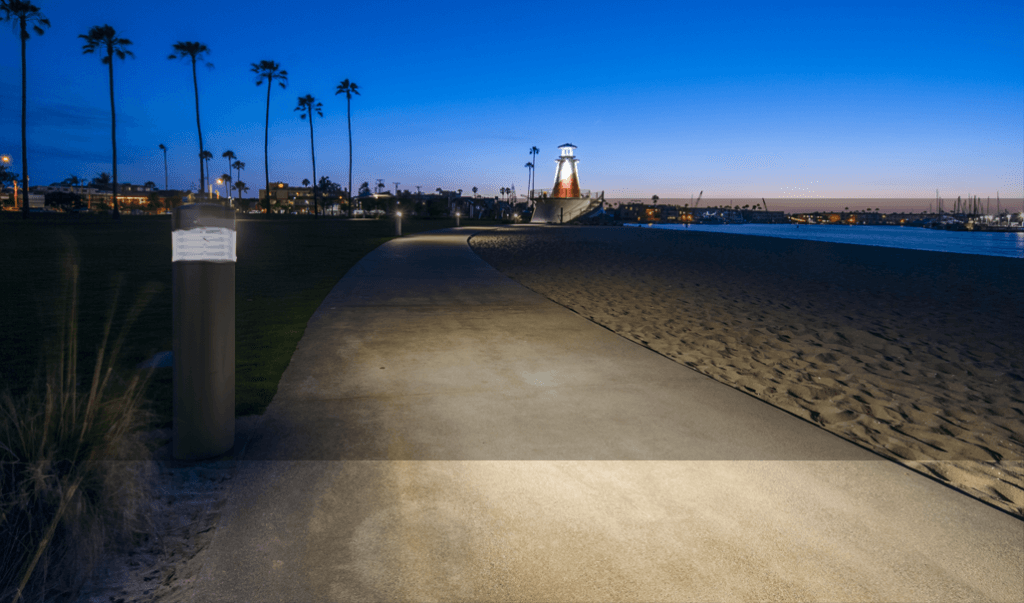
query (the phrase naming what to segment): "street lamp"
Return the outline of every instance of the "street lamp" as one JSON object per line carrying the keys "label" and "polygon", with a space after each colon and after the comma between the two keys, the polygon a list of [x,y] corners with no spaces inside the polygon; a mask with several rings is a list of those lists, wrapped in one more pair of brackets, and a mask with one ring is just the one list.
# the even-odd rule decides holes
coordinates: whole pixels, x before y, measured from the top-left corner
{"label": "street lamp", "polygon": [[[13,205],[16,209],[17,205],[17,179],[12,179],[14,190],[14,194]],[[11,163],[11,159],[9,155],[0,155],[0,161],[8,167]]]}
{"label": "street lamp", "polygon": [[[221,186],[224,182],[222,178],[217,178],[216,180],[216,184]],[[216,192],[216,198],[220,199],[219,198],[219,188]]]}

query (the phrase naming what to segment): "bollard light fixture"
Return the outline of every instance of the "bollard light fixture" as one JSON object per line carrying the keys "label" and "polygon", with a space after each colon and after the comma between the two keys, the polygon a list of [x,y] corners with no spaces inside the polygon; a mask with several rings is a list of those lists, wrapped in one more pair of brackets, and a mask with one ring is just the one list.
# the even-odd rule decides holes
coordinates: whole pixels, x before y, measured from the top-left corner
{"label": "bollard light fixture", "polygon": [[213,204],[199,203],[174,207],[172,221],[172,347],[174,359],[173,388],[172,455],[178,460],[198,460],[222,455],[233,447],[235,431],[235,309],[236,219],[232,209]]}

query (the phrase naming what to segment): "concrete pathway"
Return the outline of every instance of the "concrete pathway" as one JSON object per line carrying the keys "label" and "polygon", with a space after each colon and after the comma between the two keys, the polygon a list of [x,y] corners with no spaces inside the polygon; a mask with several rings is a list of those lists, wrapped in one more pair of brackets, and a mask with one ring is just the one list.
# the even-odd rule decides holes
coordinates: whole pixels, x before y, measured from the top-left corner
{"label": "concrete pathway", "polygon": [[194,595],[205,601],[1019,601],[1024,600],[1024,523],[619,337],[507,279],[476,256],[468,246],[469,228],[396,239],[368,255],[340,281],[314,316],[244,456]]}

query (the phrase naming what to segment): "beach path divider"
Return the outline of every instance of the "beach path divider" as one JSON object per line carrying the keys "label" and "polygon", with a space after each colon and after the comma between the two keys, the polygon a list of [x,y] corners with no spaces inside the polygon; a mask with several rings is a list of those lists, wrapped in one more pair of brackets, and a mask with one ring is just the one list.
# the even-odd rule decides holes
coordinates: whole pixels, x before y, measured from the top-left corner
{"label": "beach path divider", "polygon": [[252,433],[191,596],[202,601],[660,601],[978,601],[1020,601],[1024,554],[1024,523],[602,328],[505,277],[473,253],[467,239],[480,229],[458,228],[395,239],[368,254],[341,279],[311,319],[271,404]]}

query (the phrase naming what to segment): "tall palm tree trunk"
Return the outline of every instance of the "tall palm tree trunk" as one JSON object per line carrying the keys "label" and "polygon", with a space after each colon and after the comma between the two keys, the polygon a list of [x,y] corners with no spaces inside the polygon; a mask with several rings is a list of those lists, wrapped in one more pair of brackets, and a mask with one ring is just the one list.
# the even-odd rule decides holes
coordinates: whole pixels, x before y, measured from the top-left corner
{"label": "tall palm tree trunk", "polygon": [[203,152],[203,141],[201,131],[198,88],[196,69],[196,60],[194,56],[192,58],[192,65],[194,85],[196,109],[197,125],[200,149],[200,155],[199,153],[201,174],[200,183],[200,194],[203,194],[206,189],[205,181],[206,175],[204,169],[204,160],[202,156]]}
{"label": "tall palm tree trunk", "polygon": [[27,157],[26,112],[27,90],[26,67],[26,22],[24,17],[20,18],[21,46],[22,78],[22,107],[21,118],[22,140],[22,162],[23,166],[22,173],[23,215],[23,219],[29,219],[29,197],[28,178]]}
{"label": "tall palm tree trunk", "polygon": [[269,79],[267,85],[268,90],[265,129],[265,181],[266,193],[265,210],[269,214],[270,202],[269,173],[268,146],[269,120],[269,113],[270,93],[273,80]]}
{"label": "tall palm tree trunk", "polygon": [[531,148],[531,153],[533,156],[533,168],[532,183],[530,193],[530,197],[531,203],[535,197],[536,177],[536,168],[537,164],[536,157],[539,151],[533,149],[537,148],[535,147]]}
{"label": "tall palm tree trunk", "polygon": [[536,163],[531,149],[530,153],[531,155],[531,164],[528,175],[527,192],[528,199],[532,197],[533,184],[534,172]]}
{"label": "tall palm tree trunk", "polygon": [[167,151],[165,148],[163,151],[164,155],[165,169],[165,193],[168,189],[168,179],[167,156]]}
{"label": "tall palm tree trunk", "polygon": [[109,81],[112,121],[112,154],[113,164],[112,169],[113,187],[112,191],[113,209],[113,217],[116,221],[120,217],[117,192],[118,193],[117,155],[116,144],[116,120],[113,69],[113,58],[112,53],[108,53],[109,61]]}
{"label": "tall palm tree trunk", "polygon": [[350,156],[349,161],[349,172],[348,187],[350,211],[350,218],[354,218],[354,196],[352,186],[352,143],[351,120],[351,97],[347,96],[347,113],[348,123],[349,145]]}
{"label": "tall palm tree trunk", "polygon": [[309,116],[311,140],[312,168],[313,166],[313,182],[314,204],[314,215],[318,216],[317,189],[317,184],[315,164],[315,150],[313,132],[313,111],[311,107],[309,112]]}

